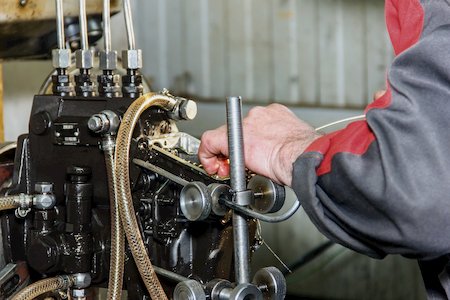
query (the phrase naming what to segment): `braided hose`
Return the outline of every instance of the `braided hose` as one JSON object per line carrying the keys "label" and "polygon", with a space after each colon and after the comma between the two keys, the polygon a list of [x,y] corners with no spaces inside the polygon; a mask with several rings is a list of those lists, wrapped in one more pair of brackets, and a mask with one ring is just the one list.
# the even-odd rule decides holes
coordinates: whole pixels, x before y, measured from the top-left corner
{"label": "braided hose", "polygon": [[51,291],[63,289],[67,289],[73,285],[73,281],[67,276],[58,276],[52,278],[44,279],[34,283],[28,286],[15,295],[11,300],[30,300],[35,298],[43,294]]}
{"label": "braided hose", "polygon": [[14,196],[10,196],[0,197],[0,211],[5,210],[14,209],[20,206],[20,199],[21,199],[19,195],[12,195]]}
{"label": "braided hose", "polygon": [[117,200],[115,191],[116,187],[116,175],[114,167],[114,150],[112,149],[104,150],[104,152],[108,181],[111,216],[111,244],[110,265],[107,298],[112,300],[117,299],[121,299],[123,280],[124,258],[124,249],[125,241],[123,229],[120,219],[118,202]]}
{"label": "braided hose", "polygon": [[132,103],[124,115],[117,136],[116,143],[115,169],[118,176],[115,191],[119,205],[120,215],[127,239],[135,261],[141,276],[152,299],[157,300],[163,300],[167,298],[157,277],[154,269],[152,265],[140,233],[132,200],[129,178],[129,153],[133,132],[141,114],[150,107],[157,106],[167,110],[172,110],[177,101],[169,96],[149,93],[140,97]]}

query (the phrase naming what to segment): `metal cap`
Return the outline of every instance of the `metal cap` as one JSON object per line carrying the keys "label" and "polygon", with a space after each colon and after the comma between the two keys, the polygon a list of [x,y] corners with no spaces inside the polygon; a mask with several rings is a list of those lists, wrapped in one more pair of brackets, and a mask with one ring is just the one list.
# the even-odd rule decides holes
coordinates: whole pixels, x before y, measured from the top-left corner
{"label": "metal cap", "polygon": [[180,207],[184,216],[191,221],[197,221],[206,219],[210,215],[211,209],[211,196],[208,189],[204,183],[200,182],[191,182],[184,186],[180,195]]}
{"label": "metal cap", "polygon": [[200,283],[194,280],[187,280],[177,284],[174,291],[173,298],[175,300],[206,300],[206,296],[202,286]]}

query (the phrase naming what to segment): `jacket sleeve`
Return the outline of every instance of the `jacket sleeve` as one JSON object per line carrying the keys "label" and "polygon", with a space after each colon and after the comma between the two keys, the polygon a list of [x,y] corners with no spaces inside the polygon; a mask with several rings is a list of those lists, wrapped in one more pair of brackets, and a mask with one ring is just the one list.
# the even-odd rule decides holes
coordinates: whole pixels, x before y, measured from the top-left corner
{"label": "jacket sleeve", "polygon": [[[366,120],[352,123],[343,130],[326,135],[315,141],[294,163],[293,187],[302,205],[312,221],[324,235],[343,245],[370,256],[380,258],[391,252],[421,259],[430,259],[449,253],[450,244],[450,26],[449,21],[432,19],[425,9],[425,23],[442,21],[430,30],[425,29],[415,44],[397,56],[388,73],[388,90],[383,97],[370,104],[366,111]],[[445,16],[450,15],[448,4],[447,5]]]}

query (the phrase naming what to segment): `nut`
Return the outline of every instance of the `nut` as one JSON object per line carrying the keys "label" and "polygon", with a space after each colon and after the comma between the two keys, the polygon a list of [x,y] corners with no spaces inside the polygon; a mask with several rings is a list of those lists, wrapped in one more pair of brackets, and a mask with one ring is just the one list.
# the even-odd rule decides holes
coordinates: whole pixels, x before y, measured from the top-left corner
{"label": "nut", "polygon": [[186,120],[192,120],[196,117],[197,113],[197,105],[194,101],[190,100],[186,100],[182,101],[179,107],[179,115],[181,119]]}
{"label": "nut", "polygon": [[50,209],[54,207],[56,203],[56,199],[54,195],[44,194],[37,194],[33,200],[33,204],[35,208],[45,210]]}
{"label": "nut", "polygon": [[74,287],[79,289],[83,289],[89,287],[91,283],[91,275],[88,273],[78,273],[72,275],[73,283]]}
{"label": "nut", "polygon": [[53,191],[53,184],[48,182],[39,182],[35,184],[35,192],[41,194],[48,193],[52,193]]}
{"label": "nut", "polygon": [[86,290],[84,289],[73,289],[72,292],[72,297],[77,298],[82,298],[86,297]]}
{"label": "nut", "polygon": [[142,51],[139,49],[135,50],[124,50],[122,53],[122,66],[126,69],[132,69],[134,70],[142,68]]}
{"label": "nut", "polygon": [[52,55],[53,67],[56,68],[67,68],[70,66],[71,60],[70,50],[68,49],[55,49],[52,51]]}
{"label": "nut", "polygon": [[101,51],[99,57],[100,62],[99,63],[99,68],[102,70],[115,70],[117,67],[117,52],[115,51]]}
{"label": "nut", "polygon": [[93,51],[89,50],[78,50],[75,52],[76,60],[76,67],[80,69],[91,69],[93,66]]}

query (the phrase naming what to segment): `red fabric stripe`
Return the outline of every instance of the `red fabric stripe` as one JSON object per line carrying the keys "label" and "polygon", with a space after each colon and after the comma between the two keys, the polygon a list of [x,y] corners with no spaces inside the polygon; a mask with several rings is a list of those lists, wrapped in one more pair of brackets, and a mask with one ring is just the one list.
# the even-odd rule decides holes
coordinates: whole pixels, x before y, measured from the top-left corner
{"label": "red fabric stripe", "polygon": [[319,167],[316,171],[318,176],[331,172],[331,162],[334,156],[338,153],[351,153],[357,155],[361,155],[365,153],[370,145],[375,139],[375,137],[368,126],[367,122],[363,121],[358,121],[350,124],[343,130],[324,136],[318,139],[308,147],[307,151],[312,151],[319,152],[323,154],[326,153]]}
{"label": "red fabric stripe", "polygon": [[395,54],[397,55],[415,44],[419,40],[422,33],[424,22],[424,10],[419,0],[385,0],[385,14],[387,27],[394,49]]}
{"label": "red fabric stripe", "polygon": [[[324,155],[324,158],[316,171],[318,176],[331,172],[331,163],[334,156],[338,153],[350,153],[356,155],[361,155],[365,153],[372,142],[375,141],[375,136],[369,127],[366,121],[357,121],[348,125],[345,129],[328,134],[318,139],[307,148],[304,152],[318,152]],[[397,55],[415,44],[419,40],[422,33],[424,21],[424,12],[419,0],[386,0],[385,10],[386,14],[386,22],[393,46],[394,50]],[[386,93],[367,106],[366,112],[372,109],[382,109],[388,107],[391,103],[391,90],[388,82]]]}

